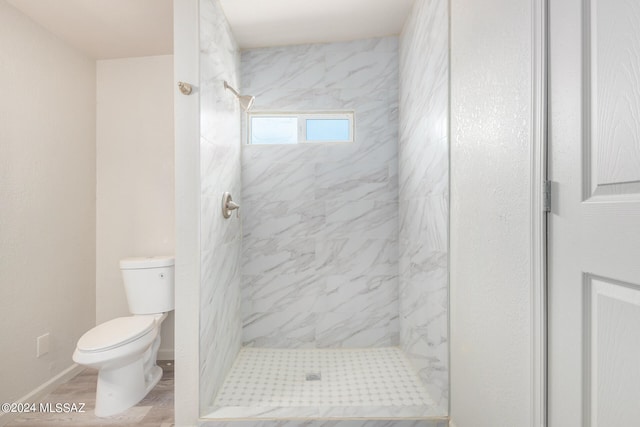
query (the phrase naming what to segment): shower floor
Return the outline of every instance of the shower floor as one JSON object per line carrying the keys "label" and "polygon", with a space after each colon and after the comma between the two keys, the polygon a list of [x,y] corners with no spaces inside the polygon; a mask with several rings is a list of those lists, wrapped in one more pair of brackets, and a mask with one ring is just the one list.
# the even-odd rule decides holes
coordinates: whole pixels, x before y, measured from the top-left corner
{"label": "shower floor", "polygon": [[408,361],[399,348],[351,349],[279,349],[243,348],[214,401],[214,411],[204,418],[299,418],[330,418],[361,417],[369,418],[402,417],[428,417],[441,415]]}

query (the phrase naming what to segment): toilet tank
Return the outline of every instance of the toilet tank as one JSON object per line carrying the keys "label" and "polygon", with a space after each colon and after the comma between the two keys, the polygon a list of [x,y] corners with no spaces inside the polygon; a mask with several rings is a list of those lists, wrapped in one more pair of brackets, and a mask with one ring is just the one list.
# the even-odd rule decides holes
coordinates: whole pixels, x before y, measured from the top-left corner
{"label": "toilet tank", "polygon": [[151,314],[167,312],[174,309],[174,256],[155,256],[153,257],[125,258],[119,261],[130,312],[134,314]]}

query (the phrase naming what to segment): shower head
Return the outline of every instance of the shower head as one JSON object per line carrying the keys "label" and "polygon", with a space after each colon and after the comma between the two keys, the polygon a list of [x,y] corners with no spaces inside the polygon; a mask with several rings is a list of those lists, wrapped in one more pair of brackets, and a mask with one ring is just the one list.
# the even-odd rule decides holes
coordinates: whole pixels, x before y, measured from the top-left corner
{"label": "shower head", "polygon": [[252,107],[255,101],[255,96],[246,95],[244,96],[239,96],[239,102],[241,106],[244,110],[248,112]]}
{"label": "shower head", "polygon": [[255,100],[255,96],[245,95],[240,95],[237,90],[230,86],[227,81],[224,81],[224,85],[225,89],[229,89],[238,98],[240,105],[244,110],[248,112],[252,107]]}

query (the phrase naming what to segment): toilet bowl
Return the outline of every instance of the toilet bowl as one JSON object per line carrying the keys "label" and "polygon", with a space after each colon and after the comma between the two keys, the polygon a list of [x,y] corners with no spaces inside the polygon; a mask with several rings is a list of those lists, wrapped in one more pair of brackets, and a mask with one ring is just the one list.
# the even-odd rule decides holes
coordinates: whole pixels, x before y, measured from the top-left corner
{"label": "toilet bowl", "polygon": [[72,359],[77,363],[98,370],[95,412],[96,416],[105,417],[117,414],[133,406],[143,399],[162,377],[162,369],[155,364],[160,343],[161,322],[167,317],[167,311],[173,310],[173,257],[155,257],[126,259],[120,262],[130,309],[134,316],[120,317],[101,324],[86,332],[79,340]]}

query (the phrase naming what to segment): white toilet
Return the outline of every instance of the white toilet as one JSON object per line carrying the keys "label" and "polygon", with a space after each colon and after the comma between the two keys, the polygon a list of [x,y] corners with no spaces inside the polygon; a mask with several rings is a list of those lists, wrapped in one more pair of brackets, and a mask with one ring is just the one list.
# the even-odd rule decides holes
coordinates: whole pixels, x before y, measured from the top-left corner
{"label": "white toilet", "polygon": [[160,341],[160,327],[168,312],[174,310],[174,258],[170,256],[155,257],[122,259],[120,263],[129,309],[133,316],[116,318],[95,327],[84,334],[79,340],[72,358],[77,364],[99,369],[96,396],[95,415],[101,417],[113,415],[123,411],[138,403],[158,382],[162,375],[162,369],[155,364]]}

